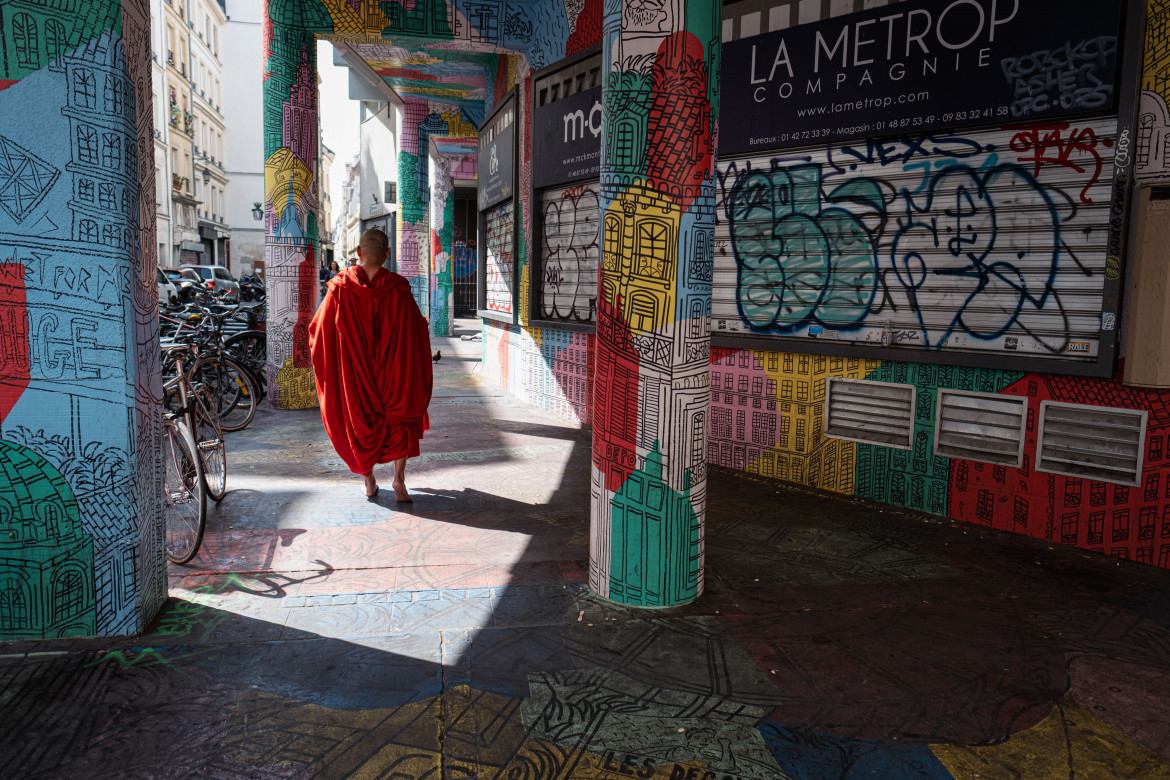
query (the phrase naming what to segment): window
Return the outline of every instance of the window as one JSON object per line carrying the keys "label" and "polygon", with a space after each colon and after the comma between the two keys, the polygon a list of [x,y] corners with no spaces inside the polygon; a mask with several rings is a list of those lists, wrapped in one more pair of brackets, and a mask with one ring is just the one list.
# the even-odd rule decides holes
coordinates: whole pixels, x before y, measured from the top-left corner
{"label": "window", "polygon": [[16,52],[16,58],[19,66],[35,70],[41,68],[38,32],[35,19],[27,13],[19,13],[12,18],[12,35]]}
{"label": "window", "polygon": [[96,80],[93,72],[85,69],[74,70],[73,83],[74,102],[80,107],[90,109],[96,108],[97,101],[96,88]]}
{"label": "window", "polygon": [[1156,506],[1149,506],[1141,509],[1139,516],[1139,525],[1138,540],[1150,540],[1154,538]]}
{"label": "window", "polygon": [[116,189],[114,185],[109,183],[101,183],[99,186],[99,192],[98,196],[99,204],[102,208],[113,209],[116,204]]}
{"label": "window", "polygon": [[738,381],[738,391],[741,393],[746,393],[748,389],[748,384],[749,380],[747,376],[743,375],[740,375]]}
{"label": "window", "polygon": [[635,149],[635,127],[632,121],[627,120],[618,123],[615,135],[616,153],[616,162],[619,167],[629,167],[634,165]]}
{"label": "window", "polygon": [[75,568],[69,568],[58,574],[54,580],[52,590],[53,615],[55,620],[61,620],[72,616],[79,612],[84,601],[85,590],[81,573]]}
{"label": "window", "polygon": [[121,246],[122,236],[119,226],[110,224],[112,225],[105,225],[103,229],[102,239],[102,243],[111,246]]}
{"label": "window", "polygon": [[60,22],[54,19],[50,19],[45,22],[46,52],[49,62],[55,62],[65,53],[67,44],[67,34],[64,25]]}
{"label": "window", "polygon": [[1113,511],[1113,525],[1112,540],[1114,543],[1127,540],[1129,539],[1130,531],[1130,513],[1128,509],[1122,509]]}
{"label": "window", "polygon": [[1100,545],[1103,541],[1103,522],[1105,513],[1103,511],[1090,513],[1089,520],[1087,543],[1091,545]]}
{"label": "window", "polygon": [[736,434],[735,438],[740,441],[745,440],[746,413],[741,410],[736,412]]}
{"label": "window", "polygon": [[81,163],[95,165],[98,163],[98,135],[95,129],[86,125],[78,125],[76,132],[78,159]]}
{"label": "window", "polygon": [[647,220],[638,225],[638,235],[636,253],[638,261],[634,273],[657,278],[665,278],[664,272],[669,232],[665,224],[655,220]]}
{"label": "window", "polygon": [[9,578],[0,583],[0,631],[9,631],[29,628],[29,608],[24,589],[20,581],[14,578]]}
{"label": "window", "polygon": [[123,107],[123,90],[121,80],[115,76],[111,75],[107,75],[105,80],[104,89],[104,105],[106,113],[121,114]]}
{"label": "window", "polygon": [[122,154],[121,137],[115,133],[104,133],[102,140],[102,166],[107,168],[116,169],[121,168],[122,158]]}
{"label": "window", "polygon": [[78,192],[77,196],[80,201],[93,202],[94,198],[94,181],[87,179],[78,179]]}
{"label": "window", "polygon": [[78,236],[79,240],[93,242],[97,243],[98,237],[98,227],[95,221],[87,219],[81,219],[78,224]]}
{"label": "window", "polygon": [[991,524],[993,519],[994,498],[991,492],[985,489],[980,489],[978,493],[976,512],[976,518],[981,522],[987,524]]}

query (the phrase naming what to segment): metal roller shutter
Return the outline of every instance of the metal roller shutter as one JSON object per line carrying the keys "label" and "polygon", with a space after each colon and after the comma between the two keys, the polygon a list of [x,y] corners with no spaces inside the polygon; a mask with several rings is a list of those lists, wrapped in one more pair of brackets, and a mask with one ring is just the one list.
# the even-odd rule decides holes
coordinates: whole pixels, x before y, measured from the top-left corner
{"label": "metal roller shutter", "polygon": [[510,314],[513,312],[513,299],[514,281],[513,277],[514,235],[513,201],[509,200],[486,212],[485,219],[486,225],[485,306],[488,311]]}
{"label": "metal roller shutter", "polygon": [[599,245],[599,225],[600,191],[596,180],[563,187],[550,188],[541,192],[540,219],[541,244],[540,315],[543,319],[568,322],[594,323],[596,318],[596,301],[600,258]]}
{"label": "metal roller shutter", "polygon": [[1024,354],[1073,361],[1095,359],[1102,324],[1102,288],[1107,274],[1118,273],[1116,260],[1106,261],[1116,117],[1031,127],[852,142],[720,161],[712,316],[712,332],[823,339],[954,353]]}

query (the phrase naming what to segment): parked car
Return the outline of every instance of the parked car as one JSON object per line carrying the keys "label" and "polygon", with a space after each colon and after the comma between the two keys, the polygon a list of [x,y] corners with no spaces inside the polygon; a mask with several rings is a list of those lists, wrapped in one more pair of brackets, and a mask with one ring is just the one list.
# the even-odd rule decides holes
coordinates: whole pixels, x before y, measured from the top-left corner
{"label": "parked car", "polygon": [[158,301],[160,306],[167,305],[173,305],[179,301],[179,294],[177,288],[163,271],[159,267],[157,284],[158,288]]}
{"label": "parked car", "polygon": [[191,265],[182,267],[186,270],[190,270],[198,274],[201,278],[204,290],[214,293],[225,292],[224,298],[230,301],[238,302],[240,298],[240,288],[238,282],[226,267],[216,265],[212,266],[204,265]]}
{"label": "parked car", "polygon": [[181,302],[187,303],[194,300],[196,292],[205,288],[203,281],[199,274],[188,269],[178,268],[168,268],[163,271],[175,286],[178,292],[178,297]]}

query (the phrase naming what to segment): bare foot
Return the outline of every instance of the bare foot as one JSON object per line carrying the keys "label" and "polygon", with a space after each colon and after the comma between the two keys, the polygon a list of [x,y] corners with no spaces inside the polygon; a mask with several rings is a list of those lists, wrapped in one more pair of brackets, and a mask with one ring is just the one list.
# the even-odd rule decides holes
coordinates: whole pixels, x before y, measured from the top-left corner
{"label": "bare foot", "polygon": [[395,492],[395,500],[399,503],[412,503],[413,501],[404,483],[396,481],[392,483],[392,485]]}
{"label": "bare foot", "polygon": [[376,495],[379,489],[375,478],[371,470],[371,473],[364,476],[365,495],[368,497],[372,497]]}

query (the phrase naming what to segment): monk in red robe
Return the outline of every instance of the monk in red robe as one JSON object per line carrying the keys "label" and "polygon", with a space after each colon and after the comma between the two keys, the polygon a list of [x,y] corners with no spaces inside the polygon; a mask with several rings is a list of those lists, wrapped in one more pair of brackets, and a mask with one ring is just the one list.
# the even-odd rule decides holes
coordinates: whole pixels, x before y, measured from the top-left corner
{"label": "monk in red robe", "polygon": [[373,229],[363,232],[357,252],[360,263],[345,270],[328,282],[327,293],[310,326],[310,346],[323,425],[337,453],[351,470],[365,478],[365,495],[372,497],[379,491],[372,471],[375,464],[395,462],[393,486],[397,502],[411,502],[405,483],[406,459],[420,455],[419,442],[429,427],[428,407],[432,392],[432,363],[427,324],[414,299],[407,279],[383,268],[389,256],[388,238],[381,230]]}

